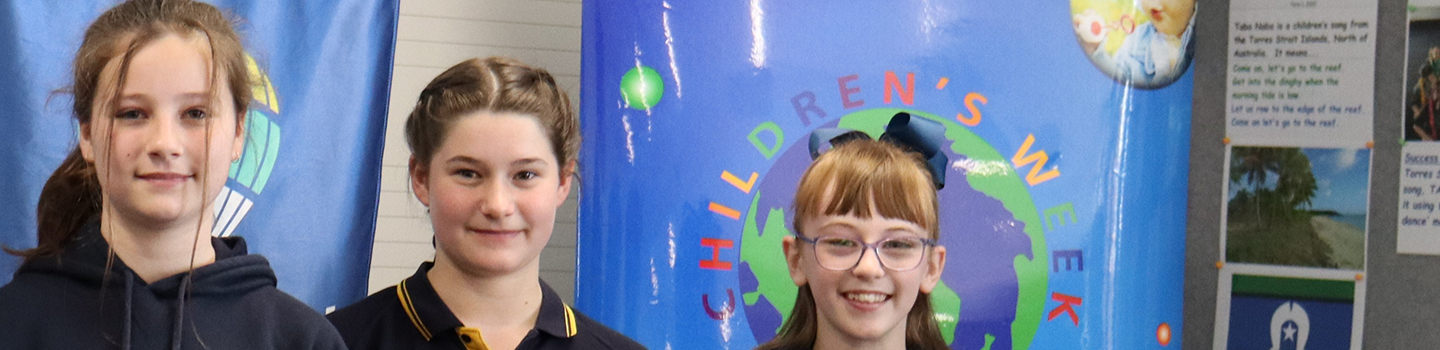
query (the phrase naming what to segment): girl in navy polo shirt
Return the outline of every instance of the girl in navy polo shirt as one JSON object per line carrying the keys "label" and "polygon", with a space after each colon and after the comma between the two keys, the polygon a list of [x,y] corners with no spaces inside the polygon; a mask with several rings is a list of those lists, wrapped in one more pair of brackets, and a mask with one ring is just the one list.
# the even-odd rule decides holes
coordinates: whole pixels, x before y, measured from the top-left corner
{"label": "girl in navy polo shirt", "polygon": [[567,97],[547,72],[506,58],[470,59],[446,70],[426,86],[405,125],[406,139],[412,153],[408,169],[415,197],[428,208],[435,237],[435,261],[422,264],[412,277],[328,316],[351,349],[637,349],[642,346],[567,306],[539,277],[539,255],[553,232],[556,212],[572,188],[580,139],[578,122]]}

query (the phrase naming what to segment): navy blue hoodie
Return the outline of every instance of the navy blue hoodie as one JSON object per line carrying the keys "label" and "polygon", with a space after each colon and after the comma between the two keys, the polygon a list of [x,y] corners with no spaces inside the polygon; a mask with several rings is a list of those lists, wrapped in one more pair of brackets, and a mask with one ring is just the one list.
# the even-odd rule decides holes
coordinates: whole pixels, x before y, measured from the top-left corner
{"label": "navy blue hoodie", "polygon": [[0,349],[346,349],[339,335],[323,317],[303,303],[276,289],[276,278],[266,259],[258,255],[247,255],[244,241],[238,237],[212,240],[217,262],[147,284],[116,256],[106,269],[110,248],[99,232],[99,224],[93,222],[83,228],[60,255],[32,259],[21,266],[11,283],[0,288]]}

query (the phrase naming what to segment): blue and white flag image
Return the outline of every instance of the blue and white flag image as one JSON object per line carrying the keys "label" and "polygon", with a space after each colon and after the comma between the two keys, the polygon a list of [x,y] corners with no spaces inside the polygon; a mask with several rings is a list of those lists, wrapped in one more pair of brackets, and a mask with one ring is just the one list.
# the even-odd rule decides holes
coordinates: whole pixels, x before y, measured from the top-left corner
{"label": "blue and white flag image", "polygon": [[[379,189],[379,178],[398,12],[398,0],[332,0],[310,1],[256,0],[208,0],[231,16],[243,38],[253,95],[246,120],[247,140],[241,159],[232,165],[225,188],[212,205],[218,211],[212,235],[245,237],[250,253],[266,255],[277,275],[280,288],[319,310],[346,305],[365,296]],[[0,103],[6,106],[4,137],[0,137],[0,215],[0,245],[18,250],[33,247],[36,241],[35,208],[42,185],[77,142],[77,132],[70,109],[72,97],[62,92],[71,84],[71,66],[88,24],[119,1],[100,1],[6,1],[0,9],[0,73],[8,79],[0,94]],[[0,284],[8,283],[21,259],[5,254],[0,257]]]}
{"label": "blue and white flag image", "polygon": [[1234,350],[1335,350],[1350,349],[1353,319],[1354,282],[1235,275],[1232,290],[1227,349]]}

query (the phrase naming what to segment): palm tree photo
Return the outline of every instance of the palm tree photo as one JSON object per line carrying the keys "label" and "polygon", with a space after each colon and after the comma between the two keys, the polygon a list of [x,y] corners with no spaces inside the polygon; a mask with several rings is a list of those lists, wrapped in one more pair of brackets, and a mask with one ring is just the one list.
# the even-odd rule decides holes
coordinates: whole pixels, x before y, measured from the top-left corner
{"label": "palm tree photo", "polygon": [[[1229,166],[1229,197],[1226,210],[1226,261],[1261,264],[1356,269],[1363,267],[1364,205],[1356,207],[1345,202],[1365,203],[1367,197],[1362,184],[1368,184],[1368,150],[1342,149],[1310,149],[1267,147],[1233,147]],[[1357,166],[1361,157],[1365,159],[1363,166]]]}

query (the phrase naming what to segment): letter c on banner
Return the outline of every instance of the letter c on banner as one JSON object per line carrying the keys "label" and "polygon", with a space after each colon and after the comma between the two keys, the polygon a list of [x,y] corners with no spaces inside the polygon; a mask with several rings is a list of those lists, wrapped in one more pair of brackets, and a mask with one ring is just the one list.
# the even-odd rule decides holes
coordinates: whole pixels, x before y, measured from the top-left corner
{"label": "letter c on banner", "polygon": [[708,299],[708,294],[702,295],[702,302],[708,316],[713,319],[722,321],[727,319],[733,315],[735,307],[735,297],[732,289],[727,289],[726,292],[728,298],[728,302],[718,311],[713,309]]}

